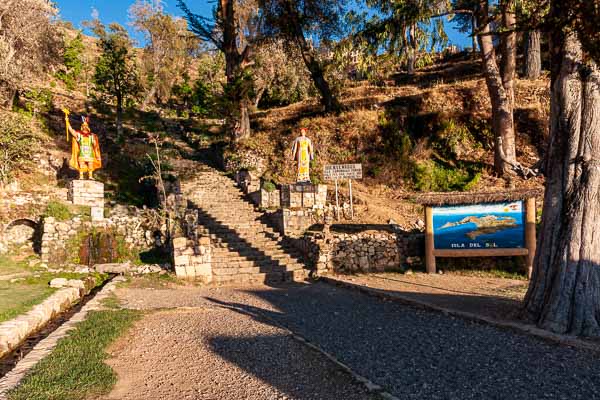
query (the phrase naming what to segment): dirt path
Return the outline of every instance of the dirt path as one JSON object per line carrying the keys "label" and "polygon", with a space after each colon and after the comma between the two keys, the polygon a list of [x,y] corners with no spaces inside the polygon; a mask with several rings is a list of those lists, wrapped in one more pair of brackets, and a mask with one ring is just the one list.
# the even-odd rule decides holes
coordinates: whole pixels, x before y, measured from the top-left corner
{"label": "dirt path", "polygon": [[[596,378],[600,372],[597,356],[587,351],[550,344],[534,337],[467,321],[440,313],[421,310],[322,283],[265,287],[214,289],[202,288],[160,289],[120,289],[117,294],[125,307],[153,310],[131,333],[112,349],[114,357],[111,363],[119,374],[120,380],[114,392],[104,400],[129,399],[367,399],[365,393],[329,362],[293,340],[276,326],[283,326],[321,348],[400,399],[530,399],[534,398],[581,399],[596,398],[600,385]],[[180,308],[172,312],[160,307]]]}
{"label": "dirt path", "polygon": [[411,275],[396,273],[386,273],[384,274],[354,275],[353,276],[343,275],[332,276],[335,280],[378,290],[392,296],[396,295],[421,302],[429,303],[442,307],[489,317],[499,320],[511,320],[515,318],[528,287],[528,281],[503,278],[470,276],[447,274],[435,274],[415,273]]}
{"label": "dirt path", "polygon": [[163,400],[206,399],[370,399],[362,387],[353,382],[348,374],[342,371],[329,360],[290,337],[287,332],[234,310],[216,306],[207,306],[198,308],[154,312],[143,318],[128,335],[115,344],[110,351],[114,358],[108,362],[118,374],[119,380],[112,393],[105,400],[159,399]]}

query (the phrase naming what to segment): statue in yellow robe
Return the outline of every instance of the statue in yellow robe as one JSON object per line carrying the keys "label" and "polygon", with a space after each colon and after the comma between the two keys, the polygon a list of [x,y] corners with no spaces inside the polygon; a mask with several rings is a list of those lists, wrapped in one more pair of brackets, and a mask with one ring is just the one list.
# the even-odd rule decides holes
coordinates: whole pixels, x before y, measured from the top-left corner
{"label": "statue in yellow robe", "polygon": [[82,124],[80,130],[74,130],[71,126],[69,120],[69,111],[64,109],[67,134],[67,140],[69,140],[69,133],[72,137],[71,146],[71,157],[69,165],[73,169],[79,171],[80,175],[80,179],[84,179],[84,173],[87,172],[90,180],[93,180],[93,172],[101,168],[102,164],[98,136],[91,132],[89,125],[89,117],[82,117]]}
{"label": "statue in yellow robe", "polygon": [[292,150],[292,154],[297,163],[297,183],[306,183],[310,182],[310,163],[314,158],[314,149],[311,140],[306,136],[307,132],[307,128],[301,128],[301,136],[295,139]]}

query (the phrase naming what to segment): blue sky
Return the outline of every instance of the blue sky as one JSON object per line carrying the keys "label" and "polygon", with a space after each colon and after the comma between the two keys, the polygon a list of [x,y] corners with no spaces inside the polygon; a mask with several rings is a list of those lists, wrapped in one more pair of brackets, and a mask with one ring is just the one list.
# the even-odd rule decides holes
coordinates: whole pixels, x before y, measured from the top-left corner
{"label": "blue sky", "polygon": [[[100,20],[106,23],[117,22],[131,30],[128,25],[128,9],[135,0],[54,0],[60,10],[60,15],[63,20],[72,22],[75,27],[81,27],[81,22],[87,20],[91,19],[93,9],[98,11]],[[208,17],[212,15],[212,9],[214,5],[214,0],[187,0],[187,4],[193,12]],[[447,32],[451,43],[463,47],[469,47],[471,43],[470,38],[453,28],[453,24],[446,22]],[[177,7],[177,0],[164,0],[163,4],[167,12],[174,15],[181,15],[181,11]],[[132,34],[136,39],[141,40],[141,35],[135,35],[132,31]]]}

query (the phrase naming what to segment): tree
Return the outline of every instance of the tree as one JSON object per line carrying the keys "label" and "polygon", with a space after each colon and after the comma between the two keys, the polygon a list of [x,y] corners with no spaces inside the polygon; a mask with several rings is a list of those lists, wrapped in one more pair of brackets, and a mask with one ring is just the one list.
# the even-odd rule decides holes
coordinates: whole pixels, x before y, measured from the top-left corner
{"label": "tree", "polygon": [[[475,14],[479,31],[478,37],[486,82],[492,105],[492,130],[496,139],[494,164],[496,173],[501,176],[510,171],[517,166],[515,142],[514,115],[514,83],[516,67],[516,17],[514,0],[501,0],[497,7],[492,7],[489,0],[481,0]],[[501,54],[499,61],[494,43],[494,35],[499,36],[500,40],[498,48]]]}
{"label": "tree", "polygon": [[379,53],[381,47],[392,53],[397,53],[406,60],[406,68],[408,75],[414,75],[419,54],[428,50],[433,50],[438,46],[445,47],[448,41],[441,16],[446,15],[445,11],[448,7],[445,1],[435,0],[367,0],[367,4],[376,10],[377,14],[368,21],[359,36],[359,40],[365,39],[372,44],[372,52]]}
{"label": "tree", "polygon": [[227,128],[231,137],[236,141],[249,137],[251,132],[248,106],[250,102],[249,98],[252,88],[251,72],[253,43],[260,31],[259,24],[258,11],[251,1],[233,0],[219,0],[213,12],[214,18],[210,20],[199,15],[192,13],[183,0],[178,0],[178,4],[185,14],[188,21],[190,30],[202,40],[210,43],[224,54],[225,58],[227,84],[225,90],[225,96],[230,105],[227,109]]}
{"label": "tree", "polygon": [[345,0],[306,0],[302,1],[284,0],[259,0],[259,4],[265,18],[265,30],[270,37],[278,37],[284,40],[288,40],[297,46],[314,83],[321,96],[321,101],[327,112],[336,112],[340,110],[341,106],[329,83],[325,78],[324,69],[321,61],[316,53],[313,38],[321,42],[326,41],[341,33],[341,18],[344,12]]}
{"label": "tree", "polygon": [[534,80],[539,78],[541,74],[541,32],[537,29],[526,32],[525,58],[526,56],[524,74],[527,79]]}
{"label": "tree", "polygon": [[140,91],[140,87],[132,47],[132,43],[126,30],[120,25],[116,23],[109,24],[108,30],[97,19],[91,23],[94,32],[100,39],[99,45],[101,54],[96,65],[94,77],[95,90],[109,99],[114,100],[116,107],[116,115],[117,137],[122,138],[122,120],[123,110],[128,101],[135,99]]}
{"label": "tree", "polygon": [[157,100],[162,103],[170,98],[173,87],[182,76],[190,62],[192,52],[199,47],[198,40],[188,32],[185,20],[176,18],[164,13],[161,0],[150,3],[144,0],[137,0],[129,9],[132,26],[138,31],[143,33],[146,40],[146,46],[141,57],[142,72],[145,94],[142,104],[142,110],[151,102]]}
{"label": "tree", "polygon": [[84,46],[81,33],[79,32],[74,38],[66,43],[65,49],[63,55],[63,61],[64,69],[57,73],[57,77],[63,81],[69,90],[74,90],[84,70],[84,63],[83,58]]}
{"label": "tree", "polygon": [[45,0],[2,0],[0,4],[0,106],[11,107],[16,93],[25,82],[30,82],[34,78],[60,64],[61,60],[60,53],[63,44],[57,26],[53,21],[57,13],[57,9],[52,2]]}
{"label": "tree", "polygon": [[551,0],[550,15],[546,18],[545,29],[550,32],[551,74],[551,108],[550,135],[546,159],[546,188],[542,220],[532,278],[524,303],[523,316],[541,327],[559,333],[600,337],[600,230],[599,221],[600,170],[598,162],[600,151],[600,72],[597,65],[600,60],[600,45],[593,38],[599,39],[597,27],[600,23],[600,9],[596,3],[583,0]]}
{"label": "tree", "polygon": [[312,82],[297,48],[288,46],[280,39],[264,41],[257,49],[255,58],[256,62],[253,68],[254,94],[254,104],[257,108],[262,100],[268,105],[285,105],[302,100],[307,97],[312,87]]}

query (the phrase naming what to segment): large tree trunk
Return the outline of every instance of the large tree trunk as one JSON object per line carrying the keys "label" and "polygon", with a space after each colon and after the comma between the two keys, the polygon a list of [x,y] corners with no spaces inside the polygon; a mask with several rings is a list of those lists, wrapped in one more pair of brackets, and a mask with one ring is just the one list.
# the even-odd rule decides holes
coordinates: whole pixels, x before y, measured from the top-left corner
{"label": "large tree trunk", "polygon": [[408,30],[407,51],[407,73],[411,76],[415,74],[416,54],[417,54],[416,47],[416,40],[415,36],[416,32],[416,27],[414,23],[409,26]]}
{"label": "large tree trunk", "polygon": [[526,79],[534,80],[539,78],[541,74],[541,44],[540,42],[541,34],[539,30],[535,30],[527,32],[525,53],[526,57],[525,64],[525,69],[524,74]]}
{"label": "large tree trunk", "polygon": [[555,332],[591,336],[600,336],[600,224],[600,160],[600,73],[596,65],[590,60],[584,60],[581,44],[573,33],[563,37],[557,29],[552,38],[552,89],[550,134],[546,170],[546,188],[542,223],[531,283],[524,304],[524,316],[541,327]]}
{"label": "large tree trunk", "polygon": [[473,13],[471,16],[471,24],[472,44],[472,53],[476,53],[478,50],[477,39],[476,30],[477,28],[475,15]]}
{"label": "large tree trunk", "polygon": [[[501,47],[502,55],[502,69],[498,65],[489,21],[483,22],[479,21],[478,25],[482,26],[479,41],[484,69],[484,73],[492,106],[492,131],[496,139],[494,168],[497,174],[501,176],[511,171],[511,164],[516,165],[515,135],[513,114],[514,106],[514,76],[516,65],[516,40],[514,33],[508,34],[502,39]],[[514,23],[514,14],[505,13],[503,20],[507,27]],[[481,2],[481,8],[484,20],[488,14],[488,0]]]}
{"label": "large tree trunk", "polygon": [[224,22],[223,39],[223,51],[225,56],[226,66],[226,74],[228,90],[226,92],[229,98],[230,104],[227,117],[227,128],[234,141],[238,141],[251,135],[248,105],[248,92],[244,86],[246,83],[243,74],[244,70],[243,66],[244,58],[240,53],[238,47],[236,22],[234,6],[234,0],[220,0],[221,6],[220,5],[221,16]]}
{"label": "large tree trunk", "polygon": [[122,136],[122,124],[123,104],[123,100],[122,96],[118,95],[117,97],[116,112],[116,119],[117,135],[117,139],[120,140]]}
{"label": "large tree trunk", "polygon": [[146,95],[141,105],[141,110],[146,110],[148,106],[152,101],[154,98],[156,94],[157,89],[156,84],[152,84],[151,88],[150,89]]}
{"label": "large tree trunk", "polygon": [[329,84],[325,78],[322,66],[315,56],[313,50],[310,49],[303,36],[300,40],[298,40],[303,59],[314,83],[321,96],[321,102],[327,112],[338,112],[341,108],[340,104],[333,92]]}
{"label": "large tree trunk", "polygon": [[341,105],[331,89],[330,85],[325,78],[322,66],[315,54],[313,49],[306,40],[298,14],[298,11],[294,8],[298,6],[292,2],[287,1],[285,2],[287,14],[290,18],[289,23],[293,25],[291,31],[299,48],[305,64],[317,89],[321,96],[321,102],[324,106],[327,112],[337,112],[341,110]]}

